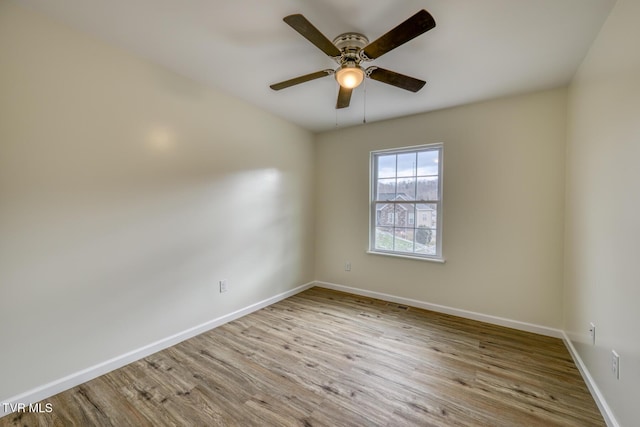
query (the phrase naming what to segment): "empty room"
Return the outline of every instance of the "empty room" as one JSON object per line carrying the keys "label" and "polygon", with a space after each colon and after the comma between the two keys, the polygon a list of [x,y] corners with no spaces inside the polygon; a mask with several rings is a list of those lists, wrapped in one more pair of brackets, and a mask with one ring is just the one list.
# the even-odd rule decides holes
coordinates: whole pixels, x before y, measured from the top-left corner
{"label": "empty room", "polygon": [[639,0],[350,0],[344,1],[0,0],[0,426],[635,426],[640,425],[640,261],[640,51]]}

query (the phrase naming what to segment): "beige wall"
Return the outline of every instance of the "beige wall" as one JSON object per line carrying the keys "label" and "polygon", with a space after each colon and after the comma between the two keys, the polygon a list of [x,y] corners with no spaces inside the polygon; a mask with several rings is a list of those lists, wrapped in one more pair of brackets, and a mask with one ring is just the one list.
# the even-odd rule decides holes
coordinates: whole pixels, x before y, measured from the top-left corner
{"label": "beige wall", "polygon": [[[640,3],[636,0],[619,0],[570,86],[567,158],[565,328],[622,427],[637,425],[640,419],[639,399],[640,386],[640,242],[640,52],[635,45],[640,38]],[[611,349],[620,353],[620,380],[615,380],[611,372]],[[596,346],[591,346],[588,336],[589,321],[596,324]]]}
{"label": "beige wall", "polygon": [[[310,133],[241,102],[204,87],[5,1],[0,3],[0,338],[0,403],[10,397],[290,289],[313,279],[313,231],[312,222],[313,138]],[[228,279],[230,292],[219,295],[217,280]]]}
{"label": "beige wall", "polygon": [[[551,327],[561,327],[565,126],[566,120],[566,90],[551,91],[486,102],[322,134],[317,137],[316,189],[316,279],[324,281]],[[366,254],[368,243],[369,151],[437,142],[444,142],[444,216],[443,252],[446,264]],[[344,272],[344,261],[352,262],[352,272]]]}

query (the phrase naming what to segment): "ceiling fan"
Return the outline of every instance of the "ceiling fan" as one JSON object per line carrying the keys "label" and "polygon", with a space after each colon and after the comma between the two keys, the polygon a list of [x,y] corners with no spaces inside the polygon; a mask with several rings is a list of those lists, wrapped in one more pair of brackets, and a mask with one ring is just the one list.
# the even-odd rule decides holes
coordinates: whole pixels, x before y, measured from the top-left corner
{"label": "ceiling fan", "polygon": [[421,10],[371,43],[363,34],[352,32],[344,33],[338,36],[331,42],[301,14],[295,14],[287,16],[283,19],[286,23],[339,64],[337,69],[326,69],[270,85],[272,90],[279,90],[330,75],[334,75],[340,86],[336,105],[337,109],[349,107],[352,90],[360,85],[365,77],[398,87],[413,92],[418,92],[427,82],[375,66],[363,69],[360,63],[371,61],[398,47],[435,27],[435,20],[427,10]]}

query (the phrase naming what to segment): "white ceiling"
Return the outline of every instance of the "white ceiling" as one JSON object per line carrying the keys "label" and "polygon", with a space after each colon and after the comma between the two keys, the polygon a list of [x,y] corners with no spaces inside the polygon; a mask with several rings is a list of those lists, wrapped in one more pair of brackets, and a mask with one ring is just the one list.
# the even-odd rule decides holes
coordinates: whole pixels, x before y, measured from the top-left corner
{"label": "white ceiling", "polygon": [[176,72],[236,96],[312,131],[320,131],[362,123],[365,111],[364,86],[355,89],[349,109],[335,111],[337,84],[331,76],[275,92],[269,89],[269,84],[323,69],[337,67],[334,62],[281,20],[286,14],[301,13],[330,39],[347,31],[360,32],[374,40],[422,8],[426,9],[436,18],[436,28],[370,63],[428,81],[426,87],[416,94],[371,80],[366,83],[366,117],[368,122],[434,110],[496,97],[562,86],[569,82],[616,0],[342,0],[303,1],[283,0],[18,0],[23,4],[169,68]]}

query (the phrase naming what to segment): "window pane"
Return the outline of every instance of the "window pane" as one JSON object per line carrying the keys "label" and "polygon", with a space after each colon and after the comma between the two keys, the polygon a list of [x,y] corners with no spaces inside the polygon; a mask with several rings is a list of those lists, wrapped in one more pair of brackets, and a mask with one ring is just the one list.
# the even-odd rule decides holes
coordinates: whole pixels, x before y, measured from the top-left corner
{"label": "window pane", "polygon": [[397,200],[415,200],[416,188],[416,178],[398,178],[397,183]]}
{"label": "window pane", "polygon": [[388,226],[390,227],[394,225],[395,209],[395,205],[393,204],[378,203],[376,206],[376,226]]}
{"label": "window pane", "polygon": [[394,251],[414,253],[414,228],[396,228],[394,235],[395,238],[394,243]]}
{"label": "window pane", "polygon": [[438,236],[437,235],[437,230],[433,228],[432,233],[432,238],[428,245],[427,244],[428,248],[427,253],[430,255],[435,255],[437,251],[436,245]]}
{"label": "window pane", "polygon": [[429,151],[418,152],[418,160],[417,175],[419,176],[438,175],[439,150],[429,150]]}
{"label": "window pane", "polygon": [[394,200],[396,196],[396,178],[390,179],[378,179],[377,186],[377,192],[376,196],[377,196],[376,200]]}
{"label": "window pane", "polygon": [[409,223],[410,213],[413,217],[415,210],[415,204],[406,204],[396,204],[395,217],[395,227],[406,227],[410,226]]}
{"label": "window pane", "polygon": [[393,229],[384,227],[376,227],[375,240],[375,249],[387,250],[392,251],[393,249]]}
{"label": "window pane", "polygon": [[377,178],[391,178],[396,176],[396,154],[392,155],[382,155],[377,157]]}
{"label": "window pane", "polygon": [[417,195],[416,200],[438,200],[438,177],[434,177],[424,178],[417,178]]}
{"label": "window pane", "polygon": [[397,154],[397,177],[412,177],[416,176],[416,153],[406,153],[402,154]]}
{"label": "window pane", "polygon": [[437,204],[416,204],[416,227],[437,228]]}
{"label": "window pane", "polygon": [[421,227],[416,230],[416,235],[415,239],[416,243],[416,253],[431,255],[436,255],[436,230],[434,229],[423,227]]}

